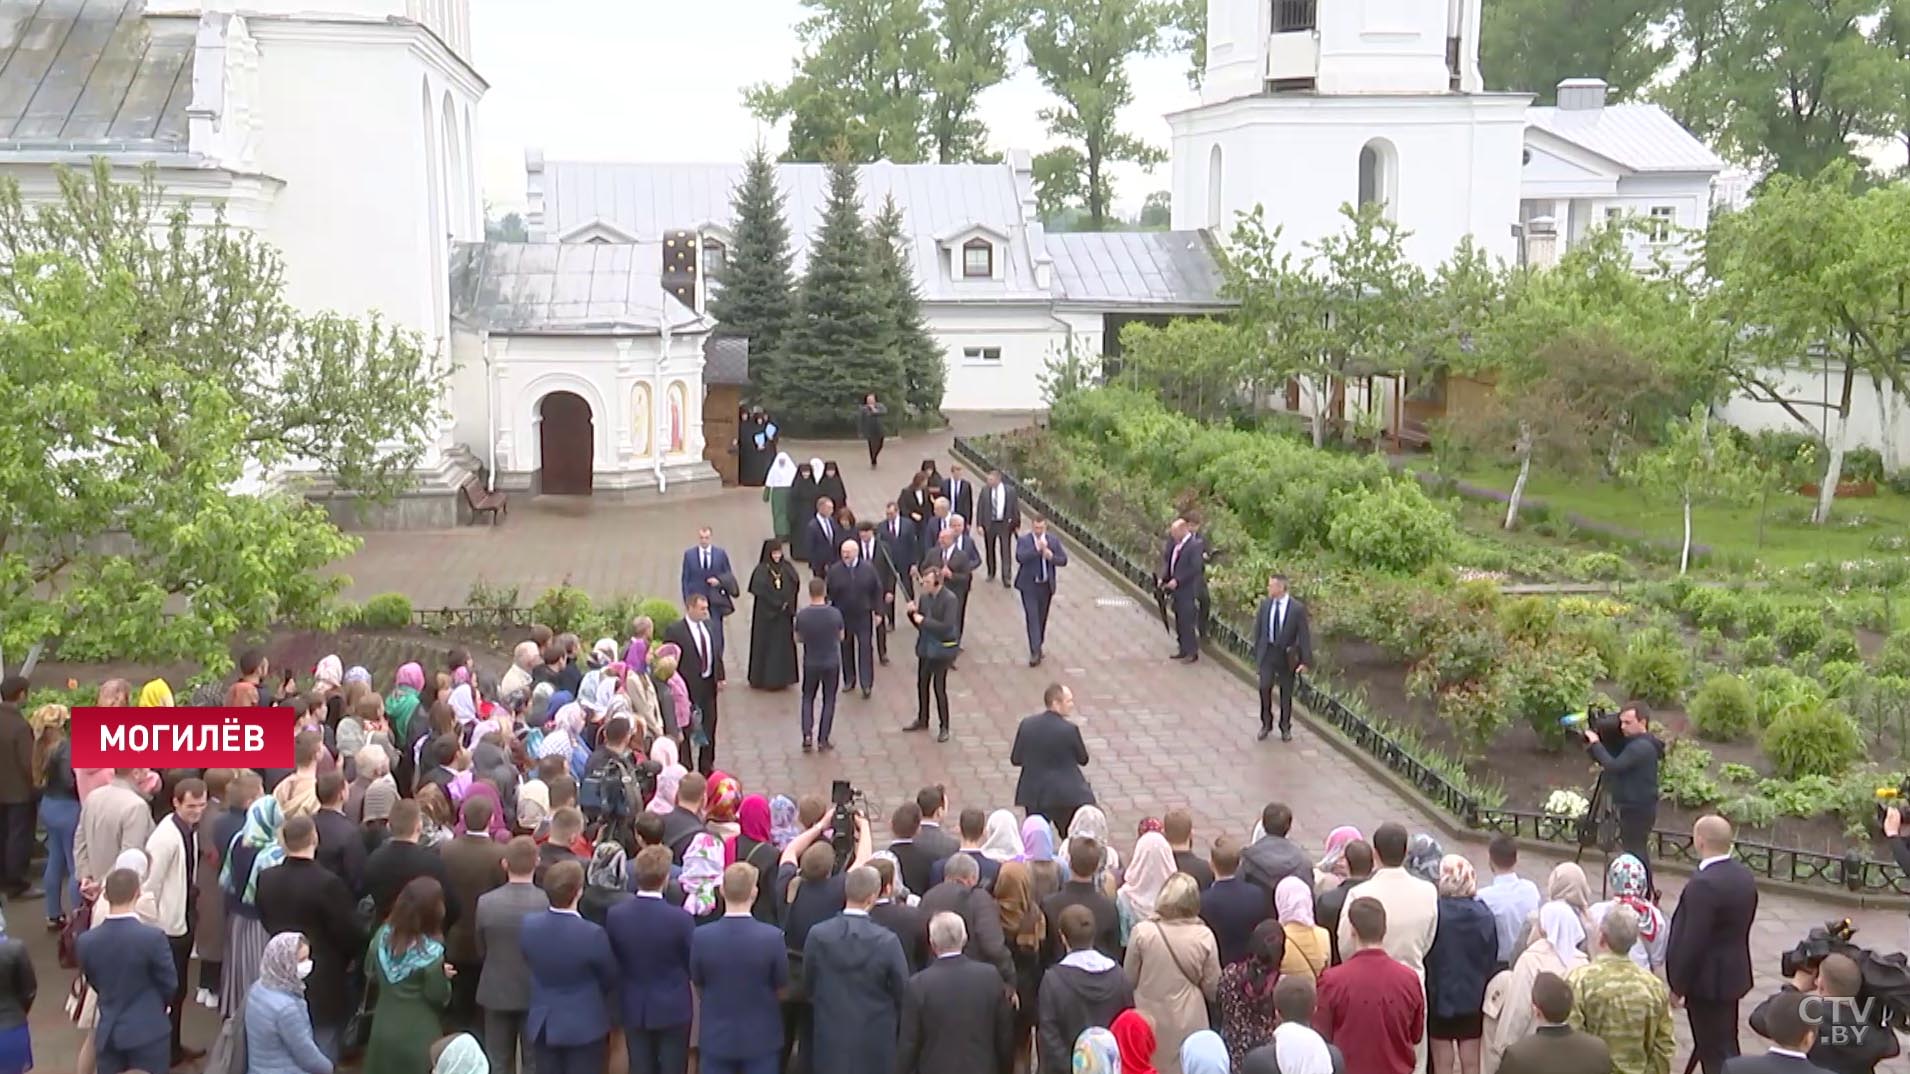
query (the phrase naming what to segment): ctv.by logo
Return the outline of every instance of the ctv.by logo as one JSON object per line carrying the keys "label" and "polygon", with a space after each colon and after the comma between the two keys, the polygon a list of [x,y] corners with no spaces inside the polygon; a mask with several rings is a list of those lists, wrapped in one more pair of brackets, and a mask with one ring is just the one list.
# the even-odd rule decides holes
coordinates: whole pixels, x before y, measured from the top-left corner
{"label": "ctv.by logo", "polygon": [[1829,997],[1812,994],[1804,996],[1799,1004],[1799,1014],[1803,1021],[1817,1030],[1818,1041],[1835,1046],[1858,1046],[1865,1042],[1867,1034],[1874,1032],[1889,1032],[1881,1027],[1882,1015],[1886,1013],[1876,998]]}

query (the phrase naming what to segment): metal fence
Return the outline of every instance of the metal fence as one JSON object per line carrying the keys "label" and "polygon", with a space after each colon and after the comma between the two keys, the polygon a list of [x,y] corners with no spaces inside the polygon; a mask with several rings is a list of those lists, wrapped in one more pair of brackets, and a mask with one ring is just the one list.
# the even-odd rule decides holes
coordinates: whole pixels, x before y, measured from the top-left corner
{"label": "metal fence", "polygon": [[[1311,680],[1301,679],[1295,696],[1314,716],[1331,724],[1351,743],[1435,803],[1464,828],[1485,835],[1503,834],[1571,847],[1579,846],[1579,821],[1535,811],[1488,806],[1452,782],[1342,700]],[[1736,855],[1758,876],[1805,885],[1841,887],[1865,895],[1910,895],[1910,879],[1891,863],[1868,859],[1853,849],[1842,856],[1742,840],[1735,844]],[[1004,470],[1005,479],[1015,486],[1023,503],[1145,592],[1154,590],[1155,572],[1097,534],[1070,511],[1046,498]],[[1696,864],[1700,860],[1688,832],[1657,829],[1651,836],[1653,860]],[[1251,662],[1251,635],[1229,620],[1212,617],[1202,626],[1204,638]],[[1002,468],[974,440],[958,436],[953,449],[979,473]]]}

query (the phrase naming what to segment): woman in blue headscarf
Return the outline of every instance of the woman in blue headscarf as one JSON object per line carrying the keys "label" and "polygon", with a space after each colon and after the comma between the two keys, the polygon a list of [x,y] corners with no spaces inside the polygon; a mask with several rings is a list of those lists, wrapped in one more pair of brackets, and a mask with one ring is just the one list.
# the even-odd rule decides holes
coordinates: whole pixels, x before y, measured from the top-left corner
{"label": "woman in blue headscarf", "polygon": [[220,878],[227,911],[227,939],[225,967],[221,982],[220,1009],[222,1017],[229,1017],[257,979],[268,937],[261,921],[257,900],[257,883],[259,874],[283,861],[284,851],[278,840],[284,817],[279,801],[271,795],[262,795],[249,807],[244,824],[226,854]]}
{"label": "woman in blue headscarf", "polygon": [[410,881],[400,893],[385,924],[374,935],[367,954],[368,974],[374,978],[378,992],[362,1074],[415,1074],[432,1068],[431,1047],[440,1034],[440,1018],[450,999],[451,987],[444,960],[443,931],[445,904],[442,886],[433,877],[421,876]]}

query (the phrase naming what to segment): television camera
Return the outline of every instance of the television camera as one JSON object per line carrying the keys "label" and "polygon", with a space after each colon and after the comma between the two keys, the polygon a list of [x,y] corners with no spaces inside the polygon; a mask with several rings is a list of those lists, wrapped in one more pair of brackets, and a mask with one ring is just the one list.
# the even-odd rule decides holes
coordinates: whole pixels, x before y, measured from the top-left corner
{"label": "television camera", "polygon": [[1854,1005],[1872,1022],[1898,1032],[1910,1032],[1910,968],[1903,953],[1880,955],[1853,942],[1857,930],[1849,919],[1839,919],[1811,929],[1804,939],[1780,956],[1780,971],[1787,980],[1803,969],[1814,973],[1827,955],[1835,953],[1851,958],[1859,967],[1862,982]]}
{"label": "television camera", "polygon": [[[1604,772],[1602,765],[1592,787],[1587,810],[1578,820],[1576,835],[1578,847],[1577,861],[1588,848],[1597,847],[1608,852],[1618,845],[1618,820],[1616,806],[1607,799]],[[1560,719],[1560,725],[1571,735],[1580,736],[1587,730],[1592,731],[1606,750],[1614,756],[1625,748],[1626,738],[1620,726],[1619,712],[1594,705],[1582,712],[1569,714]]]}
{"label": "television camera", "polygon": [[845,872],[853,861],[857,845],[857,819],[868,815],[869,809],[866,796],[846,780],[834,780],[831,785],[831,804],[833,812],[830,825],[832,849],[835,853],[835,872]]}

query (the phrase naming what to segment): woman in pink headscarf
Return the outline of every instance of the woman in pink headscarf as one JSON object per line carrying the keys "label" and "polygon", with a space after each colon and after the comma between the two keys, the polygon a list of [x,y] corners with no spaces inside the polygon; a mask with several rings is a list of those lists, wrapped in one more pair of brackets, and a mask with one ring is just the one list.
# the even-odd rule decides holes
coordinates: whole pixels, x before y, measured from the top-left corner
{"label": "woman in pink headscarf", "polygon": [[740,860],[748,860],[757,847],[765,845],[773,846],[771,839],[771,817],[768,799],[761,795],[750,795],[742,798],[737,816],[738,834],[727,839],[724,846],[724,863],[726,867]]}
{"label": "woman in pink headscarf", "polygon": [[463,816],[462,807],[474,799],[485,798],[491,800],[492,814],[486,830],[497,843],[507,843],[512,837],[512,831],[505,815],[498,790],[489,780],[473,779],[464,794],[455,828],[456,834],[460,836],[467,834]]}
{"label": "woman in pink headscarf", "polygon": [[1323,856],[1315,867],[1313,889],[1315,894],[1337,887],[1348,876],[1344,858],[1345,848],[1353,842],[1363,840],[1361,832],[1354,826],[1341,826],[1333,829],[1327,837]]}
{"label": "woman in pink headscarf", "polygon": [[666,766],[658,776],[656,791],[646,811],[665,817],[676,809],[675,801],[682,779],[688,774],[686,768],[679,763]]}

